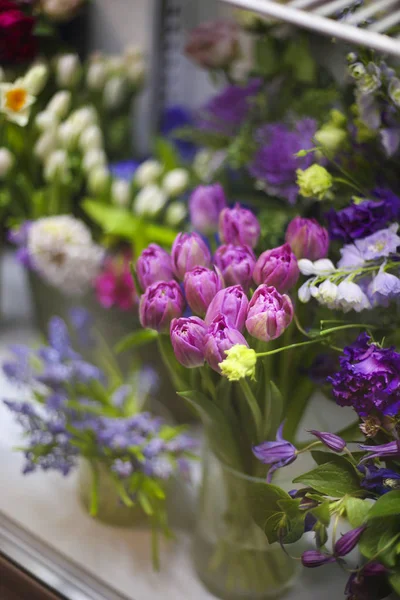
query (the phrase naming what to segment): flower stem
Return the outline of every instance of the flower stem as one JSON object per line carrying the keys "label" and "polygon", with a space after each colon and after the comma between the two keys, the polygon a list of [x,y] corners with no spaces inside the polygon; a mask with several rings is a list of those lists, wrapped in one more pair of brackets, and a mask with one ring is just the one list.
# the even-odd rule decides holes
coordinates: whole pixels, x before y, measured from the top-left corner
{"label": "flower stem", "polygon": [[257,435],[261,435],[262,429],[262,414],[260,408],[254,395],[246,379],[241,379],[240,384],[243,392],[248,402],[249,407],[252,413],[254,421],[256,427]]}

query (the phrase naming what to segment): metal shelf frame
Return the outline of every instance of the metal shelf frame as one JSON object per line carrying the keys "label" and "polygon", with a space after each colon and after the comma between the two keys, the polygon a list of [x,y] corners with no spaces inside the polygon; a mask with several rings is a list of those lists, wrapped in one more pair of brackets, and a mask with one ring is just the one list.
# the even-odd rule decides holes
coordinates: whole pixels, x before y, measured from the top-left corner
{"label": "metal shelf frame", "polygon": [[337,20],[337,16],[344,10],[352,4],[352,0],[290,0],[285,3],[274,0],[219,0],[222,2],[243,9],[255,12],[263,16],[272,18],[334,38],[373,49],[380,52],[400,57],[400,38],[387,35],[393,28],[400,25],[400,0],[372,0],[362,3],[356,8],[343,20]]}

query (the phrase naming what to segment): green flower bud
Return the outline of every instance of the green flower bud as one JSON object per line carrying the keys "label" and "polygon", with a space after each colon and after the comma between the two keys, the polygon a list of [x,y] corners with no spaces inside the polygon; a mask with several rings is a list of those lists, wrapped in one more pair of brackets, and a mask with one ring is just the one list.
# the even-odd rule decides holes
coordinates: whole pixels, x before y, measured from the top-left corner
{"label": "green flower bud", "polygon": [[299,186],[301,195],[307,198],[312,197],[321,200],[324,198],[332,186],[333,182],[332,176],[330,174],[324,167],[315,164],[305,170],[297,169],[297,183]]}

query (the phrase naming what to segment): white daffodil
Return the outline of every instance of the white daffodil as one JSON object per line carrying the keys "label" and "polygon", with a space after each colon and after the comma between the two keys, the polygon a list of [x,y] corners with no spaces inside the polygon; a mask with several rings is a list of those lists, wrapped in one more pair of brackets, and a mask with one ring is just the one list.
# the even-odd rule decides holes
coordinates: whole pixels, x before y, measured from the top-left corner
{"label": "white daffodil", "polygon": [[24,85],[22,79],[13,83],[0,83],[0,112],[4,113],[8,120],[14,122],[20,126],[24,127],[28,123],[31,109],[31,107],[37,99],[34,96],[30,94],[28,89]]}

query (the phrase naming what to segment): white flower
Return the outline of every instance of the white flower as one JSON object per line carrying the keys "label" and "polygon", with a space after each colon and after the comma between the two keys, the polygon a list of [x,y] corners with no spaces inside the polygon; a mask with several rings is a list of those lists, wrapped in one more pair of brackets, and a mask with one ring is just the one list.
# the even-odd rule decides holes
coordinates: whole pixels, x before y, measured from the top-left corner
{"label": "white flower", "polygon": [[85,172],[88,173],[94,169],[98,167],[105,167],[107,163],[107,158],[104,151],[100,149],[92,149],[85,153],[82,161],[82,165]]}
{"label": "white flower", "polygon": [[187,214],[187,209],[184,203],[176,201],[171,203],[166,210],[165,219],[166,222],[169,226],[174,227],[178,225],[186,218]]}
{"label": "white flower", "polygon": [[113,110],[119,108],[125,100],[127,96],[128,90],[127,82],[124,76],[114,76],[109,80],[108,80],[104,87],[103,98],[104,104],[107,109],[111,109]]}
{"label": "white flower", "polygon": [[168,172],[164,177],[162,183],[162,187],[166,194],[171,197],[175,197],[181,194],[187,189],[189,182],[189,172],[185,169],[181,168],[177,168]]}
{"label": "white flower", "polygon": [[46,160],[44,171],[44,178],[48,181],[53,181],[57,179],[65,180],[69,173],[68,159],[68,155],[65,150],[59,149],[49,154]]}
{"label": "white flower", "polygon": [[57,84],[61,87],[71,88],[76,85],[78,81],[80,76],[81,70],[80,60],[77,54],[71,54],[73,53],[60,56],[57,60],[56,65],[56,76]]}
{"label": "white flower", "polygon": [[320,259],[314,262],[313,262],[308,259],[300,259],[298,262],[299,269],[302,274],[307,276],[311,275],[324,276],[328,275],[332,273],[336,270],[332,262],[328,259]]}
{"label": "white flower", "polygon": [[67,114],[69,110],[71,102],[71,94],[68,90],[63,90],[56,93],[52,98],[46,107],[46,111],[52,113],[59,119],[63,119]]}
{"label": "white flower", "polygon": [[313,275],[315,274],[314,270],[314,266],[312,261],[308,259],[302,259],[298,260],[298,265],[300,272],[304,275],[308,276]]}
{"label": "white flower", "polygon": [[38,130],[42,132],[46,131],[57,126],[59,121],[57,116],[53,113],[46,110],[38,113],[35,118],[35,124]]}
{"label": "white flower", "polygon": [[303,303],[308,303],[311,298],[311,294],[310,287],[314,279],[310,279],[305,282],[301,286],[298,291],[298,296],[299,300]]}
{"label": "white flower", "polygon": [[101,90],[104,86],[107,78],[107,74],[104,62],[100,60],[95,60],[89,65],[87,73],[86,78],[87,85],[90,90]]}
{"label": "white flower", "polygon": [[108,170],[105,166],[98,166],[90,171],[88,178],[88,188],[91,193],[95,195],[101,195],[106,193],[109,187],[110,179],[110,174]]}
{"label": "white flower", "polygon": [[94,149],[101,149],[103,146],[103,137],[101,129],[96,125],[92,125],[85,129],[82,133],[79,140],[82,150],[87,151]]}
{"label": "white flower", "polygon": [[2,147],[0,150],[0,178],[3,179],[9,172],[12,168],[15,162],[14,155],[6,148]]}
{"label": "white flower", "polygon": [[49,154],[55,150],[57,146],[57,134],[55,130],[49,130],[42,134],[37,141],[34,147],[34,155],[38,158],[43,161],[49,156]]}
{"label": "white flower", "polygon": [[40,219],[34,222],[29,230],[28,243],[28,250],[39,273],[51,284],[67,294],[75,295],[85,293],[99,272],[104,253],[103,249],[93,243],[90,231],[83,222],[68,215],[62,215]]}
{"label": "white flower", "polygon": [[57,21],[67,21],[71,19],[77,12],[81,6],[86,0],[40,0],[40,8],[43,13],[50,19]]}
{"label": "white flower", "polygon": [[63,148],[70,149],[74,148],[76,146],[79,133],[77,133],[76,129],[70,119],[68,119],[59,125],[57,132],[57,136],[60,143]]}
{"label": "white flower", "polygon": [[163,208],[167,201],[167,197],[163,190],[158,186],[154,184],[150,184],[140,190],[135,199],[133,209],[136,214],[154,216]]}
{"label": "white flower", "polygon": [[131,184],[127,181],[121,179],[117,179],[113,181],[111,188],[111,195],[112,201],[115,205],[123,207],[127,206],[131,197]]}
{"label": "white flower", "polygon": [[149,184],[154,183],[158,180],[161,175],[163,171],[163,167],[160,162],[150,159],[143,162],[137,169],[134,176],[134,180],[139,187],[143,187]]}
{"label": "white flower", "polygon": [[44,64],[37,64],[30,68],[23,79],[24,88],[25,87],[31,95],[36,96],[42,91],[47,81],[49,72],[48,67]]}
{"label": "white flower", "polygon": [[97,123],[97,114],[95,109],[92,105],[88,105],[76,110],[69,117],[79,132],[79,135],[85,129],[90,126]]}
{"label": "white flower", "polygon": [[337,302],[345,313],[351,310],[359,312],[365,309],[370,309],[371,305],[366,295],[362,290],[360,286],[353,282],[344,279],[338,286],[338,291]]}
{"label": "white flower", "polygon": [[0,83],[0,112],[4,113],[9,121],[15,122],[20,126],[24,126],[28,123],[31,109],[36,99],[24,85],[23,81],[21,80],[14,83]]}
{"label": "white flower", "polygon": [[337,285],[333,283],[327,278],[318,288],[318,294],[316,298],[321,304],[326,305],[331,309],[337,308],[336,302],[338,297],[339,290]]}
{"label": "white flower", "polygon": [[223,150],[216,151],[207,149],[201,149],[196,154],[193,163],[193,169],[200,180],[207,183],[211,181],[214,175],[222,166],[226,159],[227,153]]}

